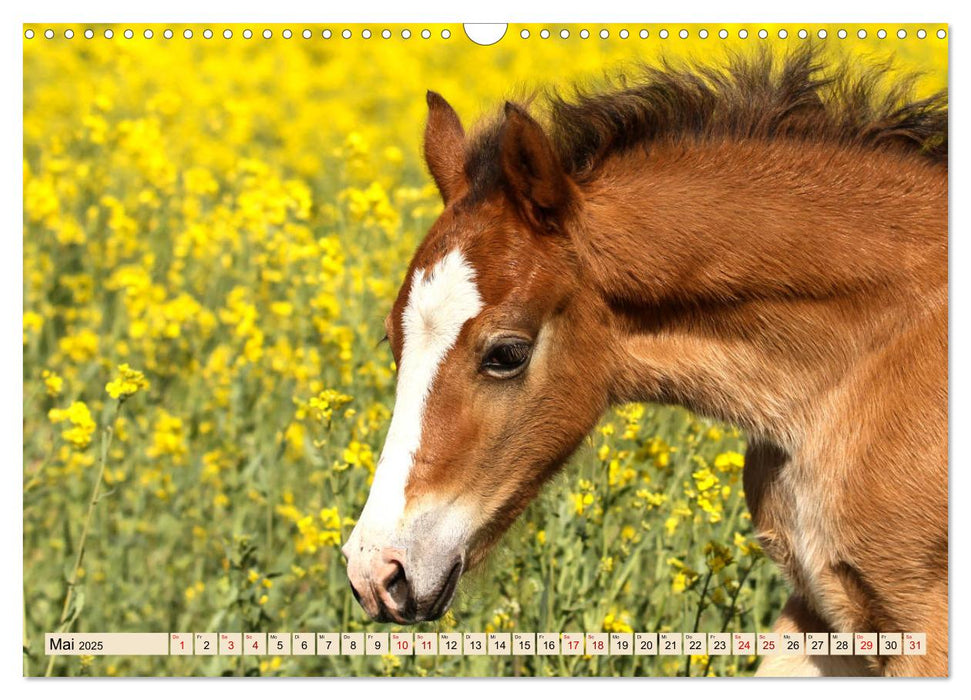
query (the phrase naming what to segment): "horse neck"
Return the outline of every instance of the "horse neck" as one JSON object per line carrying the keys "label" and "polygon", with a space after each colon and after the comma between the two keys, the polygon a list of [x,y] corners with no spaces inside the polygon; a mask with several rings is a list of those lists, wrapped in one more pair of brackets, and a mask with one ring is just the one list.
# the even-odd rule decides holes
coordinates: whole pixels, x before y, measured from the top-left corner
{"label": "horse neck", "polygon": [[641,152],[612,160],[584,188],[584,210],[575,238],[583,270],[609,310],[617,347],[622,347],[614,399],[674,402],[736,424],[786,446],[798,442],[820,401],[862,357],[874,352],[932,309],[946,308],[946,167],[927,164],[913,156],[846,150],[826,145],[743,143],[657,148],[648,158]]}

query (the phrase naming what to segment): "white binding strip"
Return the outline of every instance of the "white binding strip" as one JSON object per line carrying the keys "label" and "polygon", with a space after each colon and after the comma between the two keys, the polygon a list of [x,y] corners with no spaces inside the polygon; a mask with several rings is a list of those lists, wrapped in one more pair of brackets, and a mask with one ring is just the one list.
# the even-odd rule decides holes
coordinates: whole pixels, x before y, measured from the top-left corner
{"label": "white binding strip", "polygon": [[413,463],[413,456],[420,446],[425,404],[441,363],[448,352],[454,345],[464,324],[480,312],[483,305],[475,279],[475,272],[459,251],[450,251],[426,275],[423,269],[416,270],[412,278],[408,302],[403,314],[403,348],[397,383],[396,401],[391,422],[366,505],[358,523],[364,530],[390,532],[398,523],[405,510],[405,488]]}

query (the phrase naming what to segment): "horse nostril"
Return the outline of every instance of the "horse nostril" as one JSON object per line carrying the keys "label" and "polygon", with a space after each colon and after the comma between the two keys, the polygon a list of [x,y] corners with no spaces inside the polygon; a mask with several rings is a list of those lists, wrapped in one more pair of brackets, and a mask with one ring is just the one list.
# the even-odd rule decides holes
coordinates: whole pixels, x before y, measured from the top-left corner
{"label": "horse nostril", "polygon": [[410,581],[409,581],[403,563],[397,558],[387,557],[384,562],[380,577],[376,579],[379,590],[378,598],[384,608],[391,613],[393,618],[400,622],[414,619],[416,609],[416,602]]}
{"label": "horse nostril", "polygon": [[390,562],[394,567],[385,580],[383,585],[390,597],[394,600],[403,603],[409,599],[410,595],[410,587],[403,567],[399,561]]}

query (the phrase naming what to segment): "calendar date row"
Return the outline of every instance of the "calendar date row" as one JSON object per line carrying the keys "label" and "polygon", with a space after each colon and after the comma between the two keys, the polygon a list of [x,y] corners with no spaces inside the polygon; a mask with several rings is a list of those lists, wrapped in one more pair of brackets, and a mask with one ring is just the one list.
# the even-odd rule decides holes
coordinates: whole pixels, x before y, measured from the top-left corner
{"label": "calendar date row", "polygon": [[594,632],[491,632],[487,633],[453,632],[442,633],[408,632],[190,633],[180,633],[108,633],[46,634],[45,653],[49,655],[126,655],[235,656],[295,655],[302,656],[420,656],[424,655],[457,656],[636,656],[733,655],[738,656],[809,655],[922,655],[926,653],[926,633],[800,633]]}

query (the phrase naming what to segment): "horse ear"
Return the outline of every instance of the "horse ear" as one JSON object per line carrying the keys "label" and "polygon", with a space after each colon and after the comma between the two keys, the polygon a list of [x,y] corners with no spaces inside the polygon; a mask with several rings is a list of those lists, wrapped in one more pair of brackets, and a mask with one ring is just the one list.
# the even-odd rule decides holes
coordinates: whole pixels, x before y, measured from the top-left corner
{"label": "horse ear", "polygon": [[575,197],[573,183],[559,161],[552,144],[540,125],[520,106],[507,102],[505,106],[505,117],[500,140],[500,158],[502,170],[511,195],[530,222],[548,230],[557,230]]}
{"label": "horse ear", "polygon": [[465,139],[464,131],[457,113],[440,94],[428,90],[426,97],[429,110],[424,139],[424,153],[426,162],[443,199],[446,204],[455,197],[464,184],[464,161]]}

